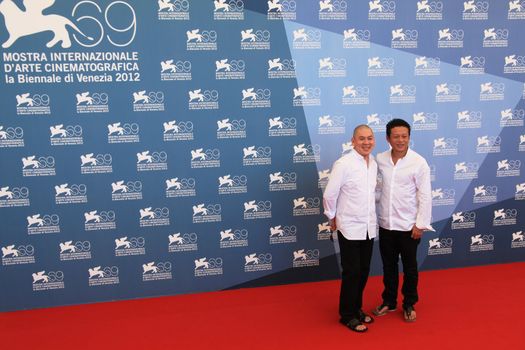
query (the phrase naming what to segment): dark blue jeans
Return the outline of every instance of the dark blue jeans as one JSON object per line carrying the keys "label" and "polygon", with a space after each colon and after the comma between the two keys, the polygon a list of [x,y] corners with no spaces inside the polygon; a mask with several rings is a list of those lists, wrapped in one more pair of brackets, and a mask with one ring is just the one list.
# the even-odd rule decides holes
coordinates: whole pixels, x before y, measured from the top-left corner
{"label": "dark blue jeans", "polygon": [[359,318],[359,311],[362,307],[363,291],[366,285],[369,274],[371,257],[373,248],[373,239],[359,240],[347,240],[338,230],[338,240],[340,249],[342,270],[342,277],[340,295],[339,312],[342,319],[348,321],[355,318]]}
{"label": "dark blue jeans", "polygon": [[380,251],[383,264],[383,276],[384,290],[382,294],[383,303],[394,309],[397,305],[397,297],[399,282],[399,267],[398,269],[399,255],[401,257],[403,268],[403,283],[402,287],[403,301],[403,307],[413,306],[419,300],[417,291],[418,279],[417,248],[421,240],[411,238],[411,231],[401,231],[389,230],[379,227],[379,237]]}

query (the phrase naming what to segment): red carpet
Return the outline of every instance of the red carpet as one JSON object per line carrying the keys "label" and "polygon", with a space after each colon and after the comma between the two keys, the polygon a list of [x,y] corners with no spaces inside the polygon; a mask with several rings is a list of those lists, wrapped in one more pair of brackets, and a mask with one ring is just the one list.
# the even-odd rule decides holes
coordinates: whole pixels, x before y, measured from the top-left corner
{"label": "red carpet", "polygon": [[[523,336],[525,309],[525,263],[508,264],[424,272],[420,276],[420,301],[417,305],[418,322],[410,324],[404,322],[400,311],[376,319],[366,334],[358,334],[350,331],[338,323],[337,309],[339,281],[313,283],[127,301],[4,313],[0,314],[0,336],[4,348],[29,349],[95,348],[140,349],[284,349],[324,349],[338,347],[380,349],[525,349]],[[380,301],[381,277],[374,277],[369,280],[365,294],[365,308],[368,312]]]}

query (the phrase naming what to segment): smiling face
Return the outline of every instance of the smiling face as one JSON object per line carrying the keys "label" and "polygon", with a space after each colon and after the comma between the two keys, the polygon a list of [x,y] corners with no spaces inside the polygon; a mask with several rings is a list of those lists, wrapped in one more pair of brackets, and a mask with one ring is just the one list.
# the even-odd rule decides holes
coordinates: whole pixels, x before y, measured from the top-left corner
{"label": "smiling face", "polygon": [[389,136],[387,136],[387,140],[391,147],[393,152],[400,155],[405,155],[408,150],[410,138],[409,129],[403,126],[397,126],[392,128]]}
{"label": "smiling face", "polygon": [[365,126],[361,126],[356,129],[352,138],[352,143],[354,150],[362,156],[367,158],[372,151],[375,145],[375,138],[373,132],[369,127]]}

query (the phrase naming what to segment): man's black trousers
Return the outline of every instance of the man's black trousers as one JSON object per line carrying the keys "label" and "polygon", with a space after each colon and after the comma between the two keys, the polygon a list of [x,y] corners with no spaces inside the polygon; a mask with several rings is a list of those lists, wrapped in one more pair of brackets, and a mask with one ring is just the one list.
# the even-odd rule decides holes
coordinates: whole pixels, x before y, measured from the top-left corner
{"label": "man's black trousers", "polygon": [[418,300],[418,295],[417,291],[418,279],[417,250],[420,240],[411,238],[412,231],[401,231],[389,230],[379,227],[379,238],[380,250],[383,266],[383,276],[384,290],[382,294],[383,303],[394,309],[397,305],[397,297],[399,282],[399,267],[398,269],[399,255],[401,257],[403,268],[403,282],[402,286],[403,302],[403,307],[413,306]]}
{"label": "man's black trousers", "polygon": [[373,239],[368,239],[368,234],[366,240],[347,240],[338,230],[338,238],[340,250],[342,270],[342,278],[340,295],[339,312],[341,317],[345,322],[355,318],[359,318],[359,311],[362,307],[363,292],[369,275],[371,258],[373,247]]}

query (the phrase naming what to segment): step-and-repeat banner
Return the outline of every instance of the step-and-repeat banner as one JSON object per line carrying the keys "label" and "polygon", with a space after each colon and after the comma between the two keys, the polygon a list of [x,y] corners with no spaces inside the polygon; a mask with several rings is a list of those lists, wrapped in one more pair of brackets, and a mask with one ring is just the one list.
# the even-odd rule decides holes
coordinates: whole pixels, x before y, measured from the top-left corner
{"label": "step-and-repeat banner", "polygon": [[[525,22],[525,0],[496,1],[304,0],[84,0],[0,1],[1,77],[0,156],[0,311],[48,306],[338,278],[337,247],[330,240],[329,224],[322,214],[322,193],[334,161],[351,149],[350,138],[354,126],[367,123],[376,133],[378,151],[386,150],[385,125],[392,118],[403,118],[413,126],[411,146],[428,160],[432,171],[433,224],[437,230],[425,234],[418,254],[422,270],[525,260],[524,223],[525,181],[520,167],[525,150],[525,43],[521,37]],[[374,254],[373,274],[382,272],[378,255]]]}

